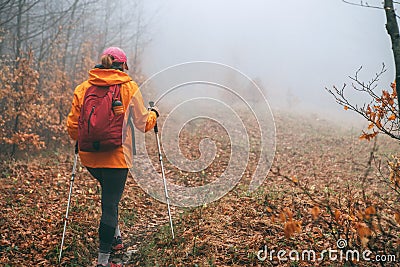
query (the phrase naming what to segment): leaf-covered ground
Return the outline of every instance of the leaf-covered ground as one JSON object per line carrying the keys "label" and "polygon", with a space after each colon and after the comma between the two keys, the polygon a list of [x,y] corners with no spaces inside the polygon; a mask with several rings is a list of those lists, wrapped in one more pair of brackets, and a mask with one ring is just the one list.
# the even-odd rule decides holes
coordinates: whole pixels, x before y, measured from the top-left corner
{"label": "leaf-covered ground", "polygon": [[[278,250],[293,251],[313,250],[318,253],[330,249],[337,249],[338,238],[348,241],[346,248],[362,251],[369,249],[375,254],[395,255],[399,261],[399,226],[396,215],[399,210],[399,195],[389,187],[387,161],[400,150],[397,143],[384,137],[378,137],[373,158],[374,142],[358,140],[360,129],[346,129],[324,120],[309,117],[275,114],[277,134],[277,149],[272,169],[261,188],[251,194],[246,189],[258,158],[257,141],[251,142],[255,148],[251,151],[249,165],[240,184],[218,201],[196,208],[172,208],[176,237],[171,239],[166,206],[150,197],[129,177],[120,208],[120,225],[126,247],[123,254],[115,255],[116,260],[127,262],[126,266],[347,266],[378,266],[382,264],[371,261],[349,261],[325,258],[321,261],[297,259],[293,253],[291,259],[279,259],[276,254]],[[72,147],[70,151],[17,162],[5,160],[1,162],[0,195],[0,265],[5,266],[56,266],[63,227],[63,220],[67,202],[73,156]],[[61,266],[95,266],[98,240],[97,233],[100,211],[99,186],[86,170],[80,166],[76,176]],[[201,174],[183,173],[166,163],[166,173],[179,173],[181,180],[172,182],[192,186],[213,181],[223,170],[229,155],[226,134],[214,134],[220,129],[216,126],[202,127],[217,137],[218,162],[213,164]],[[182,152],[189,158],[199,157],[198,144],[202,137],[202,131],[184,131],[181,135]],[[263,261],[256,256],[259,251],[264,252],[266,247],[269,252],[276,250],[273,256]],[[397,266],[392,262],[386,262],[383,266]],[[382,173],[377,172],[380,159]],[[256,139],[256,130],[251,138]]]}

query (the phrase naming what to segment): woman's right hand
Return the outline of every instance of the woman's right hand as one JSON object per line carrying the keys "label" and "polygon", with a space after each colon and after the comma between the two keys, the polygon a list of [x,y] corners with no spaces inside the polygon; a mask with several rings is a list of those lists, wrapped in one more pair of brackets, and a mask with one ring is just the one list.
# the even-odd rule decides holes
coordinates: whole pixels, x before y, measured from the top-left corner
{"label": "woman's right hand", "polygon": [[158,118],[160,114],[159,110],[157,106],[153,106],[148,108],[150,109],[148,110],[155,112],[157,117]]}

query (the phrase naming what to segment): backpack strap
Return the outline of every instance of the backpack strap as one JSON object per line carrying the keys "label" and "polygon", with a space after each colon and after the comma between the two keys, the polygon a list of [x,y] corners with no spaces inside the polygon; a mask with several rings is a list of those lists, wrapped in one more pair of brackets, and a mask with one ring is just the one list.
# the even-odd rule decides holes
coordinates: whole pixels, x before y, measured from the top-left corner
{"label": "backpack strap", "polygon": [[120,84],[117,84],[109,86],[109,90],[111,91],[112,95],[112,100],[120,100],[122,102],[121,94],[120,89],[121,85]]}

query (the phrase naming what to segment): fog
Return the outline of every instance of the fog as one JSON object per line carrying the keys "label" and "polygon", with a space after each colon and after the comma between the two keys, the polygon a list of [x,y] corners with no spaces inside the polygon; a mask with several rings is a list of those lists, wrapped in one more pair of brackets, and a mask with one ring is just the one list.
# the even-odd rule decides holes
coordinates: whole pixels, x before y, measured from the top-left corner
{"label": "fog", "polygon": [[[329,119],[340,118],[355,119],[360,118],[348,111],[344,111],[323,88],[335,85],[341,87],[345,83],[350,84],[349,75],[353,75],[358,68],[362,66],[361,79],[370,80],[381,68],[383,62],[388,70],[380,81],[379,89],[387,88],[394,76],[390,39],[385,28],[385,15],[383,10],[353,6],[338,0],[297,0],[279,1],[257,0],[246,1],[218,0],[189,1],[185,0],[154,1],[143,1],[143,15],[148,19],[146,31],[152,37],[142,56],[142,64],[144,73],[149,76],[169,66],[189,61],[211,61],[229,65],[241,71],[259,82],[271,106],[275,110],[314,113]],[[349,86],[347,95],[361,103],[366,100],[353,92]],[[380,0],[368,4],[382,5]]]}

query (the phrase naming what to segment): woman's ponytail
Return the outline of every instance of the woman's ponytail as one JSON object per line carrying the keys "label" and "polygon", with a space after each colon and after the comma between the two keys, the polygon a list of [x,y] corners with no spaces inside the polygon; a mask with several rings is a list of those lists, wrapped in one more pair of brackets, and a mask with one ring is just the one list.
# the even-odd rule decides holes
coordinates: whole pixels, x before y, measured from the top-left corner
{"label": "woman's ponytail", "polygon": [[101,64],[102,64],[104,68],[111,68],[113,61],[114,58],[110,55],[106,54],[101,57]]}

